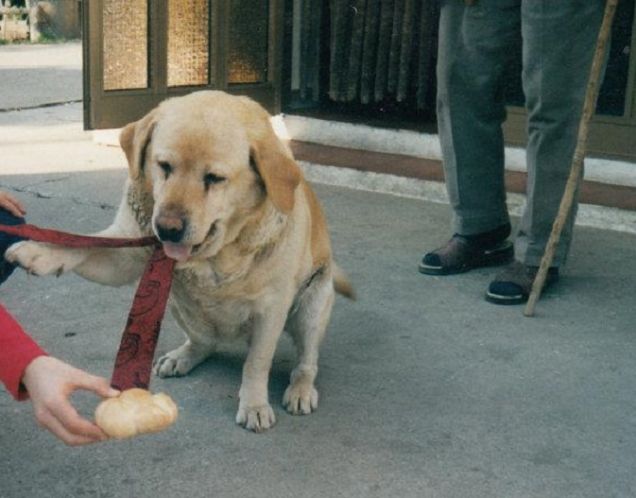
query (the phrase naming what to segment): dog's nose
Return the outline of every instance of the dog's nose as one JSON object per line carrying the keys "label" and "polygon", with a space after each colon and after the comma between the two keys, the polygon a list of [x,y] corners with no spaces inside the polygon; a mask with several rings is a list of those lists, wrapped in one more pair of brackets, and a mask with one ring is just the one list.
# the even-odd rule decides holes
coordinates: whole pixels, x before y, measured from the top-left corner
{"label": "dog's nose", "polygon": [[178,243],[183,239],[187,226],[187,221],[180,217],[172,217],[164,216],[159,218],[158,218],[155,224],[158,237],[161,241]]}

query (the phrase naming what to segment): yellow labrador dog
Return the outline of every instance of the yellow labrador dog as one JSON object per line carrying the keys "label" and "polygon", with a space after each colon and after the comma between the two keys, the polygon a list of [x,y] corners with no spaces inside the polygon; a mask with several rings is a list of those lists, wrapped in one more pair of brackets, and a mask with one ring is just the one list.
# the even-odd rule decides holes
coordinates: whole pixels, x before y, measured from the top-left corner
{"label": "yellow labrador dog", "polygon": [[[127,125],[120,134],[120,142],[129,163],[129,175],[121,204],[112,225],[99,235],[118,237],[136,237],[153,234],[161,240],[166,254],[177,261],[170,303],[172,313],[186,334],[186,343],[157,360],[154,371],[161,377],[185,375],[213,352],[216,344],[227,339],[248,338],[249,348],[243,369],[236,422],[253,431],[268,430],[276,421],[268,399],[268,378],[274,353],[283,328],[293,336],[299,357],[282,402],[291,414],[308,414],[317,408],[318,394],[314,386],[319,350],[329,319],[335,291],[353,298],[353,289],[345,276],[333,262],[326,223],[317,199],[286,146],[275,135],[267,112],[253,100],[216,91],[203,91],[165,101],[139,121]],[[37,275],[54,274],[72,270],[89,280],[115,286],[131,283],[140,277],[149,253],[147,249],[67,249],[23,241],[8,250],[7,258]]]}

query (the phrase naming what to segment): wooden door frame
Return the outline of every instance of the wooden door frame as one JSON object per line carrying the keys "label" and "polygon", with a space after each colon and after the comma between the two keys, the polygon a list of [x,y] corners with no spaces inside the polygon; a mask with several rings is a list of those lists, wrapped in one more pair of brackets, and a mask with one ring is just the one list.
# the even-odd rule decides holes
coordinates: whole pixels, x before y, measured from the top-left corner
{"label": "wooden door frame", "polygon": [[281,111],[281,91],[284,9],[284,0],[269,0],[268,61],[266,82],[243,84],[227,84],[226,50],[229,33],[225,20],[229,14],[229,0],[211,1],[209,21],[210,44],[209,73],[212,77],[208,85],[167,87],[167,50],[168,0],[148,0],[148,88],[138,89],[105,91],[103,84],[103,0],[94,0],[83,3],[83,68],[84,129],[117,128],[140,118],[166,98],[190,93],[194,91],[208,89],[220,89],[235,94],[247,95],[258,101],[274,114]]}

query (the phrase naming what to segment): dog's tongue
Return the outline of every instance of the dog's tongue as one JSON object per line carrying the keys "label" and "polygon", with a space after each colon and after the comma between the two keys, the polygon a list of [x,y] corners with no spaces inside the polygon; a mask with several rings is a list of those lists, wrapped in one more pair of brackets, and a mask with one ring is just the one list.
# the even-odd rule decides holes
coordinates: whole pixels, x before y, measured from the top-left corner
{"label": "dog's tongue", "polygon": [[190,255],[191,251],[191,246],[169,242],[163,242],[163,247],[164,251],[169,258],[174,259],[180,262],[187,260]]}

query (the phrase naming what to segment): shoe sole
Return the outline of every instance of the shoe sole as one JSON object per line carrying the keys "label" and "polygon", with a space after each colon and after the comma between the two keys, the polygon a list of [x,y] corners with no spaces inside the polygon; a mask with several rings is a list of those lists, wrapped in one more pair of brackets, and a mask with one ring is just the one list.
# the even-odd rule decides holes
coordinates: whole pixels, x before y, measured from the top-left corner
{"label": "shoe sole", "polygon": [[530,295],[520,294],[512,296],[504,296],[497,294],[493,294],[487,291],[485,295],[485,300],[492,304],[505,305],[515,305],[522,304],[528,301]]}
{"label": "shoe sole", "polygon": [[513,245],[510,241],[506,241],[493,249],[485,251],[481,256],[472,260],[470,265],[467,264],[460,267],[436,267],[430,266],[420,263],[418,268],[419,272],[423,274],[440,276],[464,273],[471,270],[484,267],[497,266],[509,263],[514,258],[514,250]]}

